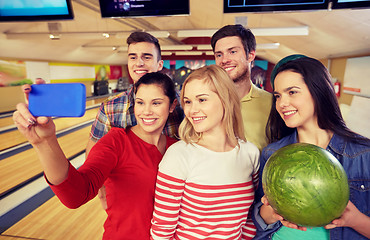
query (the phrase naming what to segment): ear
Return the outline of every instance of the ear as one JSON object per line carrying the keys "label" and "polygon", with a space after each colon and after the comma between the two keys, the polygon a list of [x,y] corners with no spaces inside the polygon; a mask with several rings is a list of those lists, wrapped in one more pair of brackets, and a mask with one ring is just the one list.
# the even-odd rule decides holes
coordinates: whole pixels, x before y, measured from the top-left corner
{"label": "ear", "polygon": [[163,60],[160,60],[158,63],[158,67],[157,71],[161,71],[163,68],[164,63]]}
{"label": "ear", "polygon": [[170,113],[172,113],[176,107],[178,103],[178,101],[176,98],[172,104],[171,103],[170,109]]}
{"label": "ear", "polygon": [[250,51],[252,52],[249,52],[247,61],[248,60],[250,62],[251,62],[255,59],[256,55],[256,52],[255,51]]}

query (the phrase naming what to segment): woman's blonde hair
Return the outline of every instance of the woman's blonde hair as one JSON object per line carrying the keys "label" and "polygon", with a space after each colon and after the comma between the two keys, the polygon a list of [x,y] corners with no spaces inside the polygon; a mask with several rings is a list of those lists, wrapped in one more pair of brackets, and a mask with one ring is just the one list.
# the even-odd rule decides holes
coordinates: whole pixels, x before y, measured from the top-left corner
{"label": "woman's blonde hair", "polygon": [[[181,104],[184,109],[184,96],[186,85],[192,81],[204,81],[210,85],[211,90],[217,94],[221,101],[224,112],[224,115],[222,120],[222,124],[225,128],[229,141],[234,145],[238,145],[238,139],[246,140],[244,134],[244,130],[240,106],[240,101],[233,82],[230,78],[225,70],[215,65],[210,65],[198,69],[191,73],[184,82],[181,91]],[[185,117],[179,128],[179,137],[187,143],[197,143],[202,136],[202,133],[197,133],[189,120]]]}

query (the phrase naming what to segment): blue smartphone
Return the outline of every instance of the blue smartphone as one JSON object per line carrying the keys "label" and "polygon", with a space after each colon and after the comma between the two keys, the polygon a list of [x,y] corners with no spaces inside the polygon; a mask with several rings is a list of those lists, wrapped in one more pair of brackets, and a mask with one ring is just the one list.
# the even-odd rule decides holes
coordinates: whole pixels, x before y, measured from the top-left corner
{"label": "blue smartphone", "polygon": [[80,83],[63,83],[59,84],[35,84],[31,86],[31,91],[29,95],[29,110],[33,116],[61,117],[80,117],[84,115],[86,107],[86,88],[84,84]]}

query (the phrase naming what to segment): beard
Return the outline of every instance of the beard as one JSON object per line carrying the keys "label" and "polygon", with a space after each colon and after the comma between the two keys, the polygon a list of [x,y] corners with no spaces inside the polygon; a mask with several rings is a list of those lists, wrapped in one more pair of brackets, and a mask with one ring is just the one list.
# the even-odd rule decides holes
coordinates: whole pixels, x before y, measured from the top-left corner
{"label": "beard", "polygon": [[239,74],[232,78],[232,79],[234,83],[238,83],[249,80],[250,78],[250,69],[248,66],[243,72]]}

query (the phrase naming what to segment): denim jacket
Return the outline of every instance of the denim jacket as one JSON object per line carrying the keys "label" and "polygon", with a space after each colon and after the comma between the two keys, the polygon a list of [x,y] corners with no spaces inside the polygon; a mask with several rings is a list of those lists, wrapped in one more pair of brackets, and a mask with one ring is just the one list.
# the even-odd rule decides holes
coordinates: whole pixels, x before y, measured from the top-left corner
{"label": "denim jacket", "polygon": [[[350,201],[363,213],[368,216],[370,215],[370,150],[369,145],[367,146],[362,145],[351,142],[338,135],[334,134],[327,148],[326,149],[336,157],[342,165],[347,175],[350,188]],[[271,239],[274,232],[276,232],[282,225],[280,221],[269,225],[265,223],[259,214],[259,209],[262,204],[260,200],[263,195],[262,183],[261,178],[263,169],[268,158],[276,151],[282,147],[297,142],[297,134],[296,132],[276,142],[270,144],[263,149],[260,159],[260,177],[259,186],[256,192],[255,201],[254,205],[251,210],[252,212],[252,217],[257,229],[257,233],[254,239]],[[345,227],[338,227],[330,230],[330,240],[366,240],[367,238],[361,235],[351,228]]]}

